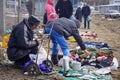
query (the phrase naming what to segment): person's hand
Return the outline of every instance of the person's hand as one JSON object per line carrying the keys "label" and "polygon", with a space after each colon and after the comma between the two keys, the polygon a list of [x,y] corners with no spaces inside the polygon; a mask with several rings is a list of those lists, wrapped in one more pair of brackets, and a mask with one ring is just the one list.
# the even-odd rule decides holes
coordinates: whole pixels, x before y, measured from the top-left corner
{"label": "person's hand", "polygon": [[45,24],[41,24],[41,27],[44,28],[45,26]]}
{"label": "person's hand", "polygon": [[90,52],[88,50],[84,50],[85,55],[88,57],[90,56]]}

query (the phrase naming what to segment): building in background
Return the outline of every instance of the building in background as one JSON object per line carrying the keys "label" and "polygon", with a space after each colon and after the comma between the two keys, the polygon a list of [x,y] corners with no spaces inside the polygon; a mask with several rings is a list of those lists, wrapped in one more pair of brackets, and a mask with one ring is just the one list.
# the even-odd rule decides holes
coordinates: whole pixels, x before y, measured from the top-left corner
{"label": "building in background", "polygon": [[112,4],[120,4],[120,0],[109,0],[109,3]]}
{"label": "building in background", "polygon": [[110,0],[108,5],[102,5],[98,6],[99,8],[99,12],[103,14],[106,13],[108,13],[110,9],[111,10],[115,10],[119,12],[120,14],[120,0]]}

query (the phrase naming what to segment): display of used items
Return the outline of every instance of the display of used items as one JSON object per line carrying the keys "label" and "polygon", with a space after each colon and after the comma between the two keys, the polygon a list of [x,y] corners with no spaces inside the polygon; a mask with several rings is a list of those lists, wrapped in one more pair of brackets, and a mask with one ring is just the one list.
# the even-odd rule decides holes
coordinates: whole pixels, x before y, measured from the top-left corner
{"label": "display of used items", "polygon": [[97,68],[109,67],[113,70],[117,70],[118,66],[118,62],[116,58],[114,56],[112,50],[107,49],[103,49],[99,50],[101,49],[88,48],[87,49],[91,54],[90,58],[86,58],[86,57],[83,52],[79,49],[73,50],[71,50],[71,58],[76,61],[81,62],[81,64],[82,66],[87,65],[93,66]]}

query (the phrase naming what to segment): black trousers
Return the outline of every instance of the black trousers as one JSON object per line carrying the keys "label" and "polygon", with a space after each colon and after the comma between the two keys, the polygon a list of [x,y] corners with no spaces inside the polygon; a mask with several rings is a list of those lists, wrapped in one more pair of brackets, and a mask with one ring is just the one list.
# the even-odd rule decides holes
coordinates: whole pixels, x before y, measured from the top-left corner
{"label": "black trousers", "polygon": [[24,57],[15,61],[16,66],[17,65],[19,65],[23,66],[26,62],[30,61],[30,59],[29,55],[28,55]]}

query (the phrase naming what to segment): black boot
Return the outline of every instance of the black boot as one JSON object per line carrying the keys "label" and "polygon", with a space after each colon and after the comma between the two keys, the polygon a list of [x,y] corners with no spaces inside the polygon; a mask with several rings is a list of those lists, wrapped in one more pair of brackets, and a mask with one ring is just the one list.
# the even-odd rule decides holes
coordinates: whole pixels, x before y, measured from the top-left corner
{"label": "black boot", "polygon": [[56,54],[52,54],[51,59],[54,65],[57,65],[58,63],[58,55]]}

